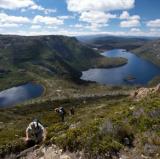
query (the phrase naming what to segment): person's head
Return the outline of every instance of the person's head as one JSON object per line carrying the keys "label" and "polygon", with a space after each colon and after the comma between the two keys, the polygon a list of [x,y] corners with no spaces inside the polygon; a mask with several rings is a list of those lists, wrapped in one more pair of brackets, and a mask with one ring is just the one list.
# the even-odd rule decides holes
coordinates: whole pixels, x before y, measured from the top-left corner
{"label": "person's head", "polygon": [[34,118],[33,122],[39,122],[37,118]]}
{"label": "person's head", "polygon": [[31,125],[31,129],[34,130],[37,128],[36,123],[35,123]]}
{"label": "person's head", "polygon": [[35,129],[38,128],[39,124],[38,126],[39,120],[35,118],[33,121],[34,125],[33,123],[31,127],[33,128],[31,129]]}

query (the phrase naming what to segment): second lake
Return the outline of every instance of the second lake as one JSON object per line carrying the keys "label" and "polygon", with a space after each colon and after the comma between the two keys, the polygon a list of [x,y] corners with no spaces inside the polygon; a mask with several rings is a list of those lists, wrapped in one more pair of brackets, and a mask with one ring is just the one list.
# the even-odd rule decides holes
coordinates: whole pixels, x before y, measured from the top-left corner
{"label": "second lake", "polygon": [[122,49],[114,49],[116,50],[107,51],[101,54],[107,57],[123,57],[129,60],[127,64],[120,67],[113,68],[95,69],[90,69],[86,71],[83,71],[82,74],[81,79],[89,81],[94,81],[101,84],[118,85],[132,84],[145,85],[151,80],[155,77],[160,75],[160,68],[157,66],[148,61],[141,58],[130,52],[126,51]]}

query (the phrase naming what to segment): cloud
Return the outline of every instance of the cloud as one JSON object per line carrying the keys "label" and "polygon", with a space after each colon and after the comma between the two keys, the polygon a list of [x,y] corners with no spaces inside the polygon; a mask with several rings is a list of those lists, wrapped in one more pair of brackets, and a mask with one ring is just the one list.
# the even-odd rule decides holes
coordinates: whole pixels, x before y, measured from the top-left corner
{"label": "cloud", "polygon": [[39,29],[43,26],[39,25],[33,25],[29,28],[34,29]]}
{"label": "cloud", "polygon": [[134,20],[123,21],[120,23],[120,27],[125,28],[136,27],[140,25],[140,21],[136,19]]}
{"label": "cloud", "polygon": [[8,23],[23,24],[30,23],[30,19],[26,18],[28,17],[18,16],[11,16],[4,13],[0,13],[0,23],[3,24]]}
{"label": "cloud", "polygon": [[67,0],[67,7],[69,11],[76,12],[80,14],[79,20],[85,22],[89,23],[88,27],[89,25],[91,29],[92,30],[96,30],[100,28],[109,25],[107,24],[110,18],[111,19],[118,17],[116,15],[108,13],[105,12],[107,12],[115,10],[119,10],[130,9],[134,7],[135,1],[136,0]]}
{"label": "cloud", "polygon": [[90,28],[93,30],[95,30],[99,28],[107,25],[107,23],[109,20],[110,19],[116,18],[117,16],[113,14],[107,13],[100,11],[85,11],[87,12],[82,12],[80,16],[80,21],[86,22],[90,24]]}
{"label": "cloud", "polygon": [[129,31],[134,32],[138,32],[142,31],[138,28],[131,28],[131,30]]}
{"label": "cloud", "polygon": [[130,16],[130,15],[127,11],[123,11],[119,18],[125,21],[120,22],[120,27],[125,28],[136,27],[140,25],[140,19],[141,19],[139,15],[134,15]]}
{"label": "cloud", "polygon": [[11,16],[7,14],[3,13],[0,13],[0,28],[6,29],[7,28],[17,28],[22,26],[22,25],[31,23],[31,20],[26,17],[20,16]]}
{"label": "cloud", "polygon": [[14,9],[21,9],[22,12],[28,11],[26,10],[29,9],[43,11],[45,14],[54,13],[56,12],[56,9],[48,9],[41,6],[37,4],[32,0],[0,0],[0,8],[13,10]]}
{"label": "cloud", "polygon": [[38,15],[34,17],[33,22],[34,24],[38,24],[41,23],[47,25],[62,25],[63,24],[63,20],[61,19],[59,19],[56,17],[44,16]]}
{"label": "cloud", "polygon": [[54,9],[48,9],[43,7],[36,4],[35,4],[31,6],[30,5],[29,9],[43,11],[45,14],[54,13],[58,10]]}
{"label": "cloud", "polygon": [[115,10],[119,10],[130,9],[134,7],[135,1],[136,0],[67,0],[67,7],[69,11],[76,12],[80,14],[79,20],[85,22],[89,23],[88,28],[90,27],[91,30],[97,30],[102,27],[107,26],[109,25],[107,24],[110,18],[111,19],[116,18],[117,16],[106,12]]}
{"label": "cloud", "polygon": [[87,12],[83,12],[80,17],[80,20],[86,22],[91,23],[95,23],[100,24],[107,23],[109,19],[114,18],[116,18],[116,15],[110,14],[111,13],[106,14],[105,12],[97,11],[87,11],[89,12],[85,11]]}
{"label": "cloud", "polygon": [[147,26],[150,27],[156,28],[160,27],[160,19],[155,19],[157,20],[152,20],[147,22]]}
{"label": "cloud", "polygon": [[88,25],[84,26],[85,29],[88,29],[92,31],[101,31],[99,30],[103,27],[107,27],[109,25],[107,24],[93,24],[95,23]]}
{"label": "cloud", "polygon": [[36,35],[59,35],[74,36],[91,35],[106,35],[123,36],[141,36],[152,37],[150,36],[156,37],[160,37],[160,31],[158,32],[149,32],[151,31],[143,32],[144,31],[138,32],[133,32],[117,31],[112,32],[102,31],[82,31],[84,30],[80,31],[77,31],[65,29],[61,29],[57,28],[59,29],[52,31],[54,30],[49,30],[43,29],[35,31],[32,30],[28,31],[23,30],[19,30],[15,32],[14,31],[12,32],[8,30],[3,30],[2,29],[1,34],[11,34],[16,35],[14,34],[21,35],[31,36]]}
{"label": "cloud", "polygon": [[130,9],[134,7],[135,1],[136,0],[67,0],[67,4],[68,10],[74,12],[78,12],[80,13],[86,11],[104,11],[121,10]]}
{"label": "cloud", "polygon": [[54,13],[58,11],[55,9],[48,9],[44,8],[43,10],[45,14]]}
{"label": "cloud", "polygon": [[81,24],[76,24],[74,25],[70,25],[70,27],[81,28],[83,28],[85,26]]}
{"label": "cloud", "polygon": [[76,16],[71,16],[65,15],[63,16],[58,16],[58,18],[63,20],[70,19],[74,19],[75,17]]}
{"label": "cloud", "polygon": [[120,14],[120,19],[129,19],[130,18],[130,14],[126,11],[123,11],[121,15]]}
{"label": "cloud", "polygon": [[31,0],[0,0],[0,8],[7,9],[14,9],[23,8],[30,7],[36,4]]}
{"label": "cloud", "polygon": [[19,25],[14,23],[2,23],[4,24],[0,23],[0,28],[12,28],[19,27]]}
{"label": "cloud", "polygon": [[150,28],[150,31],[153,32],[160,32],[160,28]]}
{"label": "cloud", "polygon": [[121,19],[125,20],[123,19],[130,20],[140,20],[141,19],[139,15],[134,15],[130,16],[130,15],[127,11],[123,11],[121,15],[120,14],[120,19]]}
{"label": "cloud", "polygon": [[5,13],[0,13],[0,27],[5,29],[7,27],[20,27],[18,28],[22,29],[22,25],[28,26],[32,29],[39,29],[43,26],[44,27],[48,26],[52,26],[52,24],[54,28],[54,24],[56,26],[62,25],[63,24],[63,20],[56,17],[50,16],[44,16],[38,15],[34,17],[32,18],[34,19],[30,19],[27,17],[19,16],[15,16],[9,15]]}

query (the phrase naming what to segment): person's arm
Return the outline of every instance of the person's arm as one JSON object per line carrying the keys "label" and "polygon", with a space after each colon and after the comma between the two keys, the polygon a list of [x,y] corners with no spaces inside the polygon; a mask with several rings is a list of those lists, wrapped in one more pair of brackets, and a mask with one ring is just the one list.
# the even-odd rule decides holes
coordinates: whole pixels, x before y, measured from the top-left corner
{"label": "person's arm", "polygon": [[45,141],[47,136],[47,131],[44,127],[43,132],[43,141]]}
{"label": "person's arm", "polygon": [[39,125],[43,132],[43,142],[46,138],[47,132],[45,128],[43,127],[41,123],[39,123]]}
{"label": "person's arm", "polygon": [[28,141],[29,139],[29,126],[26,130],[26,136],[25,140]]}

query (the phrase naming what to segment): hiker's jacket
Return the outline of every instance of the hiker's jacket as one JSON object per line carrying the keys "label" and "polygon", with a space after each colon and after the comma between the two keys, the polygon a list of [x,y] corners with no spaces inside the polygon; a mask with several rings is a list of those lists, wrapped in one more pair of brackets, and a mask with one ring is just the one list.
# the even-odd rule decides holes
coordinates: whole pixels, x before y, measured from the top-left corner
{"label": "hiker's jacket", "polygon": [[41,123],[37,122],[31,122],[27,128],[26,131],[28,134],[29,139],[31,140],[38,141],[43,140],[44,134],[44,130],[45,132],[44,128]]}

